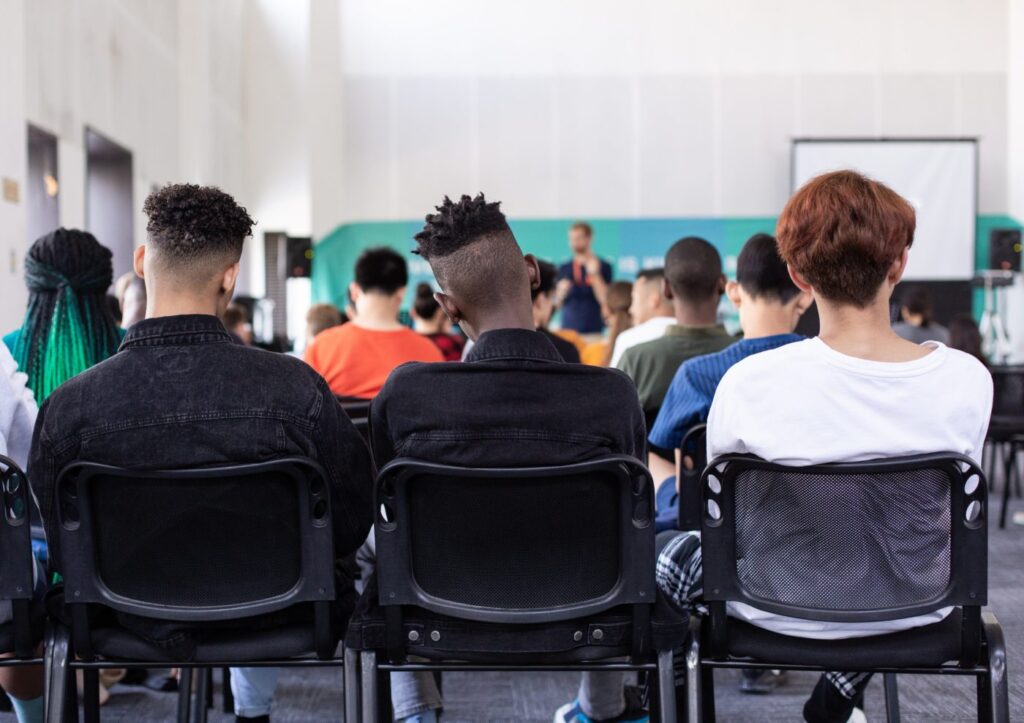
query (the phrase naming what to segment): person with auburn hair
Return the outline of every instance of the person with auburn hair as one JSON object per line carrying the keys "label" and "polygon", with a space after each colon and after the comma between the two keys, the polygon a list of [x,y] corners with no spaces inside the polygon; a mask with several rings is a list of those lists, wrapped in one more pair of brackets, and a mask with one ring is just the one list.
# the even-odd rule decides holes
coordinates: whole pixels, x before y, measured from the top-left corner
{"label": "person with auburn hair", "polygon": [[[796,287],[813,295],[820,314],[820,336],[749,356],[732,366],[719,383],[709,414],[707,431],[709,460],[730,453],[752,454],[772,462],[797,465],[847,462],[946,451],[980,458],[992,405],[992,379],[978,359],[933,340],[917,345],[899,337],[890,327],[889,300],[905,269],[915,229],[915,213],[911,205],[888,187],[852,171],[837,171],[814,178],[792,196],[777,223],[778,250]],[[825,640],[872,636],[932,624],[945,619],[952,610],[944,608],[906,619],[869,623],[834,623],[792,619],[736,603],[729,614],[778,634]],[[676,605],[695,610],[703,587],[699,532],[669,533],[658,538],[661,551],[656,570],[659,587]],[[863,721],[863,696],[870,674],[831,671],[822,676],[802,713],[809,722]],[[929,566],[942,564],[939,546],[920,550],[920,574],[927,575]],[[781,560],[779,574],[785,574],[787,561]]]}

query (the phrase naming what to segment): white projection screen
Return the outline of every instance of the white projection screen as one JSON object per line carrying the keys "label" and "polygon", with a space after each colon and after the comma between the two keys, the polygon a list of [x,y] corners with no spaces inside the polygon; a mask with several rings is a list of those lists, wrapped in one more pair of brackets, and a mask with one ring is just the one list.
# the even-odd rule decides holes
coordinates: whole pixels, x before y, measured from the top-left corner
{"label": "white projection screen", "polygon": [[974,275],[977,198],[977,144],[975,139],[866,140],[795,139],[792,151],[792,185],[794,190],[821,173],[842,169],[853,169],[886,184],[911,202],[917,213],[916,233],[905,278],[912,280],[968,280]]}

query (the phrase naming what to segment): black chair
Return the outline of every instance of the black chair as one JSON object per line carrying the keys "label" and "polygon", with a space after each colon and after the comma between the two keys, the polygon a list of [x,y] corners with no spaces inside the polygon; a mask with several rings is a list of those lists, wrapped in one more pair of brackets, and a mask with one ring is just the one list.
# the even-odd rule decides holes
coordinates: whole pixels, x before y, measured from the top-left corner
{"label": "black chair", "polygon": [[[714,460],[701,477],[702,507],[703,591],[711,615],[701,620],[688,645],[688,707],[691,721],[714,717],[713,669],[720,667],[885,673],[887,719],[899,720],[896,673],[972,675],[977,678],[979,720],[1009,720],[1005,646],[997,618],[981,609],[987,602],[987,494],[984,473],[966,456],[944,453],[885,460],[789,468],[744,455],[727,455]],[[838,640],[816,640],[777,634],[727,616],[728,603],[744,603],[761,610],[800,619],[841,623],[879,622],[912,617],[950,606],[954,611],[941,622],[889,634]]]}
{"label": "black chair", "polygon": [[[326,473],[312,460],[294,457],[260,463],[191,469],[139,471],[88,463],[72,463],[59,474],[56,492],[59,516],[65,610],[70,614],[70,628],[57,624],[48,644],[48,721],[58,723],[78,709],[72,669],[85,669],[85,721],[99,720],[97,674],[100,668],[181,667],[178,721],[206,720],[208,669],[229,666],[341,666],[334,656],[340,633],[332,617],[335,588],[331,506]],[[181,624],[185,628],[199,630],[193,649],[186,653],[152,644],[125,627],[123,615]],[[347,692],[356,686],[356,659],[350,655],[345,671]],[[193,668],[198,670],[191,712],[189,700]]]}
{"label": "black chair", "polygon": [[[676,720],[671,651],[685,640],[687,620],[662,613],[670,608],[665,600],[655,605],[653,485],[648,470],[632,457],[613,456],[566,466],[490,469],[453,467],[407,459],[394,460],[379,473],[376,490],[376,572],[348,629],[347,647],[361,650],[363,722],[378,719],[378,673],[394,671],[480,670],[641,670],[656,675],[659,707],[664,721]],[[408,655],[428,662],[407,663]]]}
{"label": "black chair", "polygon": [[[700,529],[701,519],[700,490],[700,476],[707,462],[706,424],[702,423],[693,426],[686,431],[680,444],[677,469],[678,501],[678,526],[681,531],[695,531]],[[683,462],[688,457],[692,462],[692,467],[688,470]]]}
{"label": "black chair", "polygon": [[1017,471],[1017,455],[1024,447],[1024,366],[996,366],[991,369],[994,387],[992,415],[988,431],[985,467],[991,478],[996,465],[1002,463],[1003,483],[999,527],[1005,528],[1010,496],[1015,487],[1020,495],[1020,480]]}
{"label": "black chair", "polygon": [[338,399],[347,415],[363,438],[368,441],[369,433],[368,419],[371,404],[371,400],[352,397],[339,396]]}
{"label": "black chair", "polygon": [[0,455],[0,494],[2,501],[0,528],[0,600],[11,604],[11,620],[0,625],[0,653],[13,654],[13,657],[0,659],[0,667],[23,665],[41,665],[44,661],[34,653],[36,645],[41,639],[45,616],[42,606],[32,604],[34,585],[34,564],[31,546],[30,517],[31,503],[27,478],[18,465],[8,457]]}

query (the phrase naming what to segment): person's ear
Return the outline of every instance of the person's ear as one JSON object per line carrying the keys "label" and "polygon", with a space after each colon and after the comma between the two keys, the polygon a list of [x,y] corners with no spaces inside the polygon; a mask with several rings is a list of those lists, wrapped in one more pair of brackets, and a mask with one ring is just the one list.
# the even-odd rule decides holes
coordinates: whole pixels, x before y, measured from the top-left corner
{"label": "person's ear", "polygon": [[528,277],[530,282],[530,288],[532,292],[540,287],[540,274],[538,261],[533,254],[524,254],[524,260],[526,264]]}
{"label": "person's ear", "polygon": [[719,276],[718,291],[718,295],[720,296],[726,292],[728,281],[727,277],[723,274]]}
{"label": "person's ear", "polygon": [[803,277],[800,273],[795,270],[791,265],[787,265],[787,269],[790,277],[794,284],[803,292],[812,293],[812,287]]}
{"label": "person's ear", "polygon": [[362,294],[362,289],[354,281],[349,284],[349,296],[354,307],[357,300]]}
{"label": "person's ear", "polygon": [[906,246],[898,258],[894,260],[890,267],[887,277],[891,285],[894,286],[899,283],[906,269],[909,258],[909,246]]}
{"label": "person's ear", "polygon": [[143,244],[136,248],[133,255],[133,268],[136,275],[141,278],[145,279],[144,265],[146,250],[146,245]]}
{"label": "person's ear", "polygon": [[464,318],[460,309],[453,299],[444,292],[434,292],[434,298],[449,320],[454,325],[458,325]]}
{"label": "person's ear", "polygon": [[391,296],[392,300],[401,303],[405,296],[407,287],[406,286],[402,286],[394,292]]}
{"label": "person's ear", "polygon": [[240,272],[240,262],[235,262],[224,271],[221,281],[221,294],[229,298],[233,295],[238,276]]}
{"label": "person's ear", "polygon": [[740,308],[742,301],[740,290],[740,284],[735,281],[727,281],[725,288],[725,294],[733,305],[737,310]]}
{"label": "person's ear", "polygon": [[662,294],[666,300],[673,301],[674,295],[671,286],[667,278],[663,278],[661,284],[662,282]]}
{"label": "person's ear", "polygon": [[793,305],[794,311],[797,317],[798,318],[804,314],[810,307],[815,302],[812,294],[806,291],[802,291],[788,302]]}

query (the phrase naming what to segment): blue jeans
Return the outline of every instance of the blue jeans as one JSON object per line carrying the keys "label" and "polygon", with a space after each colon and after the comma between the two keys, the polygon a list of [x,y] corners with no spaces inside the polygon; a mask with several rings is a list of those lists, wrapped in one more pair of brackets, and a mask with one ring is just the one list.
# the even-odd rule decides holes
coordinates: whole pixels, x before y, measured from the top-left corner
{"label": "blue jeans", "polygon": [[231,669],[231,688],[234,699],[234,709],[236,716],[245,717],[256,717],[270,714],[275,690],[280,672],[280,668],[272,667],[240,667]]}

